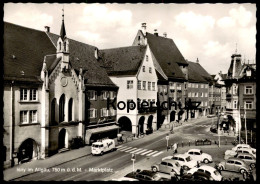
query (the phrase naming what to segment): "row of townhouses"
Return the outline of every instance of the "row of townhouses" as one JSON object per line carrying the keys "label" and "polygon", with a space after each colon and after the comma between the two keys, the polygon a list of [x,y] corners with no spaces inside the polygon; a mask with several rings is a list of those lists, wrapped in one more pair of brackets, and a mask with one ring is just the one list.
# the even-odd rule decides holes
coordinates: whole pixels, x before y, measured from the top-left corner
{"label": "row of townhouses", "polygon": [[[218,112],[215,108],[223,111],[225,107],[217,97],[215,87],[220,86],[204,68],[199,64],[199,60],[192,62],[185,59],[172,39],[167,38],[166,32],[162,37],[156,32],[152,34],[146,31],[146,24],[144,23],[134,39],[132,46],[100,50],[96,47],[68,38],[63,17],[59,35],[50,32],[50,28],[46,26],[44,32],[4,22],[4,93],[3,101],[4,125],[3,146],[5,168],[18,164],[24,155],[30,160],[44,158],[70,148],[71,141],[76,138],[80,138],[88,145],[99,139],[107,137],[114,138],[121,131],[129,132],[137,137],[144,133],[151,133],[159,129],[162,125],[170,122],[205,116],[210,113]],[[242,85],[244,79],[238,79]],[[214,95],[211,102],[210,99],[210,95]],[[214,103],[217,98],[220,103]]]}

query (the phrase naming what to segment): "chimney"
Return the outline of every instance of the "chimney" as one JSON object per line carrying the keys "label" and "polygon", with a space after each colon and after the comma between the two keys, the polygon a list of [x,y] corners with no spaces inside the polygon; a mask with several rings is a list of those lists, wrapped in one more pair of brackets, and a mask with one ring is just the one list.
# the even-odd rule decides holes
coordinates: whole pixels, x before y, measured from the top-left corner
{"label": "chimney", "polygon": [[154,35],[158,36],[158,34],[157,29],[154,29]]}
{"label": "chimney", "polygon": [[141,25],[141,29],[144,35],[146,35],[146,23],[142,23]]}
{"label": "chimney", "polygon": [[196,60],[196,63],[199,63],[198,57]]}
{"label": "chimney", "polygon": [[45,32],[49,32],[48,33],[50,32],[50,27],[49,26],[45,26]]}
{"label": "chimney", "polygon": [[163,34],[166,39],[167,37],[167,33],[165,31]]}

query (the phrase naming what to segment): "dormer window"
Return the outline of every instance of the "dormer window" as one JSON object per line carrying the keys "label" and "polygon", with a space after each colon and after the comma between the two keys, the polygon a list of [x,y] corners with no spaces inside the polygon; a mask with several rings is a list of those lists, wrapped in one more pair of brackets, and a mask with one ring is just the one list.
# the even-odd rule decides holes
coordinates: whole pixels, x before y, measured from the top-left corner
{"label": "dormer window", "polygon": [[247,77],[251,77],[251,70],[249,69],[246,70],[246,75]]}

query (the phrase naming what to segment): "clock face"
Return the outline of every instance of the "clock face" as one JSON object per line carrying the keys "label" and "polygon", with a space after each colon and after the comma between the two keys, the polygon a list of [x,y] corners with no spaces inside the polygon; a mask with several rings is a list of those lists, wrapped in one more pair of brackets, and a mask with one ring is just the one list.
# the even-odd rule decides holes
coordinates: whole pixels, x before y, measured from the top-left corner
{"label": "clock face", "polygon": [[66,77],[62,77],[61,80],[61,84],[63,87],[67,86],[68,82],[68,79]]}

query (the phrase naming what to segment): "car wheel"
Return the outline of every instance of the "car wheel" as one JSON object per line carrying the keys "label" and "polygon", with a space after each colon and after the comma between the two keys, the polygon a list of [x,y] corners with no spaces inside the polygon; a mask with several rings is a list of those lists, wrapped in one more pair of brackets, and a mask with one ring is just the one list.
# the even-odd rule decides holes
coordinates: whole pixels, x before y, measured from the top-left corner
{"label": "car wheel", "polygon": [[209,163],[209,160],[208,159],[204,159],[203,161],[205,164]]}
{"label": "car wheel", "polygon": [[250,166],[251,168],[255,168],[255,164],[253,163],[251,163]]}
{"label": "car wheel", "polygon": [[242,175],[245,171],[246,173],[245,169],[241,169],[240,172]]}
{"label": "car wheel", "polygon": [[99,154],[102,155],[103,155],[103,151]]}
{"label": "car wheel", "polygon": [[155,172],[159,171],[158,170],[156,167],[152,167],[152,171]]}

